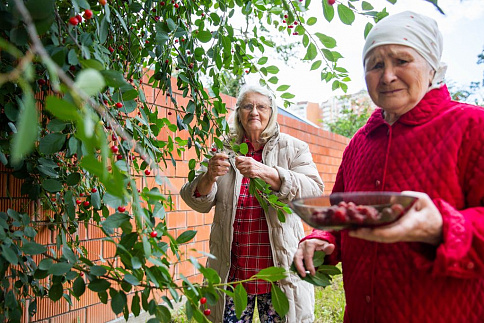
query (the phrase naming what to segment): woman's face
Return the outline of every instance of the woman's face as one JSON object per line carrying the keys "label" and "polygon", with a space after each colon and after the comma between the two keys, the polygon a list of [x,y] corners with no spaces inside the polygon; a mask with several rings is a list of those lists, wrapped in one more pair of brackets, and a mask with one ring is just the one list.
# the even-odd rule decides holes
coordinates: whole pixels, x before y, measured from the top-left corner
{"label": "woman's face", "polygon": [[254,92],[248,92],[245,96],[239,107],[239,119],[246,133],[250,137],[254,136],[258,137],[267,126],[272,113],[271,105],[271,101],[267,96]]}
{"label": "woman's face", "polygon": [[373,49],[369,54],[365,60],[365,77],[367,88],[371,98],[375,104],[387,112],[393,114],[400,116],[407,112],[416,106],[427,92],[434,73],[427,61],[416,51],[408,46],[398,45],[382,45]]}

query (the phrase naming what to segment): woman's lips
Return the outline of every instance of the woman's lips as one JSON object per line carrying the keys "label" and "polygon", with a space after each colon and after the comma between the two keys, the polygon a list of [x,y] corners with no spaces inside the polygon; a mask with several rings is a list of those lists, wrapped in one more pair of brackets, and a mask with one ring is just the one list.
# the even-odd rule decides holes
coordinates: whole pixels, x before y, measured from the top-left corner
{"label": "woman's lips", "polygon": [[389,95],[402,91],[401,89],[396,89],[392,90],[384,90],[380,91],[380,93],[385,95]]}

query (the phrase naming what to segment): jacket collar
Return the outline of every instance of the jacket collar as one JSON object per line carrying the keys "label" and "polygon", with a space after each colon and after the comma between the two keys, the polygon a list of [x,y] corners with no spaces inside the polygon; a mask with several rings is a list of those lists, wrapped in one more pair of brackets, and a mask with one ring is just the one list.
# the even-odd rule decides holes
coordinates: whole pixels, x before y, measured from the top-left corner
{"label": "jacket collar", "polygon": [[[429,121],[444,110],[448,108],[451,100],[446,84],[438,89],[434,89],[428,92],[415,107],[400,117],[395,123],[399,123],[411,126],[423,124]],[[375,129],[383,124],[389,125],[383,118],[383,110],[380,108],[374,111],[367,123],[361,131],[366,135],[370,134]]]}

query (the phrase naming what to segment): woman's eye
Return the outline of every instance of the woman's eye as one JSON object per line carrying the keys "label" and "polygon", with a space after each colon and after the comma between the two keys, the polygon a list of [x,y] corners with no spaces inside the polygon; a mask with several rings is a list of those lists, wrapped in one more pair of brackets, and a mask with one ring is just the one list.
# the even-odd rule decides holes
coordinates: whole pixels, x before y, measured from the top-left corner
{"label": "woman's eye", "polygon": [[398,62],[400,65],[404,65],[405,64],[409,62],[407,60],[399,59]]}
{"label": "woman's eye", "polygon": [[383,63],[375,63],[372,68],[373,69],[379,69],[383,67]]}

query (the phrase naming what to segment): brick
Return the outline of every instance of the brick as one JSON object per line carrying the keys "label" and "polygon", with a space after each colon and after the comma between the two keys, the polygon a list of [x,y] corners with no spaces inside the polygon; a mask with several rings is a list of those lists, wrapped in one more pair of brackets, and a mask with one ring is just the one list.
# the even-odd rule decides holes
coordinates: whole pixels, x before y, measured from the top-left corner
{"label": "brick", "polygon": [[48,298],[37,298],[37,313],[31,317],[33,322],[34,321],[40,320],[52,317],[68,311],[68,303],[63,299],[55,303]]}
{"label": "brick", "polygon": [[80,310],[74,311],[51,318],[50,323],[82,323],[86,322],[86,309],[82,309]]}
{"label": "brick", "polygon": [[166,223],[169,228],[175,228],[186,227],[187,222],[186,219],[186,212],[168,212],[166,218]]}
{"label": "brick", "polygon": [[186,212],[187,220],[187,226],[190,227],[196,227],[204,224],[204,214],[194,211],[188,211]]}
{"label": "brick", "polygon": [[111,309],[110,302],[107,303],[109,304],[98,304],[91,306],[87,308],[87,322],[92,323],[103,323],[108,322],[115,319],[116,317],[112,311]]}

